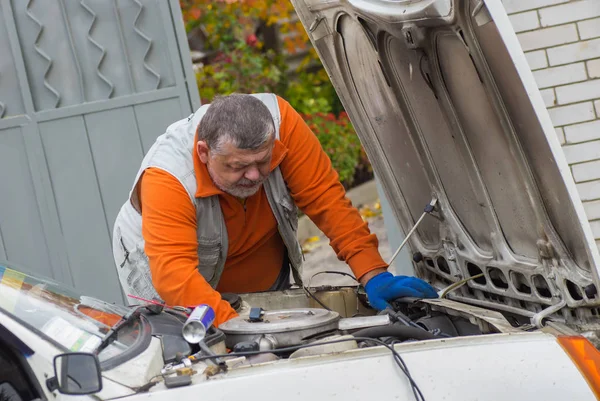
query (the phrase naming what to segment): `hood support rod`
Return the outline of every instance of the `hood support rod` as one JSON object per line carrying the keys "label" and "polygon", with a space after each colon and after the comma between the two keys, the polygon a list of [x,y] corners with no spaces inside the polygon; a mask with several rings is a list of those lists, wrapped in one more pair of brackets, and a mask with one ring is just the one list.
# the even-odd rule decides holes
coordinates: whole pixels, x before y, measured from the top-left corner
{"label": "hood support rod", "polygon": [[393,255],[388,263],[389,267],[395,259],[403,248],[409,239],[413,234],[426,215],[434,211],[437,199],[433,197],[429,204],[426,205],[424,211],[420,217],[408,233],[405,238],[400,245]]}

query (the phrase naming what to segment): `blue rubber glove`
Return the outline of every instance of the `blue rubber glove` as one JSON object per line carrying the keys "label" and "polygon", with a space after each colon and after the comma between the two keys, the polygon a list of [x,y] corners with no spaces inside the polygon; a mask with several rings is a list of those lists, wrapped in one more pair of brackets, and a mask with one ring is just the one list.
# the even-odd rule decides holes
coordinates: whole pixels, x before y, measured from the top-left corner
{"label": "blue rubber glove", "polygon": [[424,281],[418,278],[409,276],[395,276],[389,272],[384,272],[375,276],[368,281],[365,287],[369,302],[374,309],[383,310],[389,306],[388,302],[403,297],[428,298],[438,298],[437,293],[433,287]]}

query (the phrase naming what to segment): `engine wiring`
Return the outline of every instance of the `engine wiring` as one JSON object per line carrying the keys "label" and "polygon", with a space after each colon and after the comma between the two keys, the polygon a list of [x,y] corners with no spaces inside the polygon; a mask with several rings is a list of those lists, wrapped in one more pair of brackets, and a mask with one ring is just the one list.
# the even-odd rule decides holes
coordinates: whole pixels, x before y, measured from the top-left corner
{"label": "engine wiring", "polygon": [[414,322],[407,316],[400,311],[396,310],[392,308],[389,307],[380,313],[385,313],[387,314],[393,319],[407,326],[410,326],[424,330],[426,330],[425,329]]}
{"label": "engine wiring", "polygon": [[[233,352],[228,354],[216,354],[200,356],[196,356],[192,362],[194,363],[215,358],[244,357],[270,353],[270,354],[289,353],[296,351],[300,349],[352,341],[361,341],[374,343],[383,346],[391,352],[396,364],[408,380],[416,401],[426,401],[422,392],[412,377],[406,364],[403,359],[393,346],[381,340],[367,337],[355,337],[349,338],[305,344],[270,350],[237,352]],[[152,381],[160,376],[164,377],[176,372],[172,372],[168,374],[154,376],[149,382],[138,388],[138,392],[148,391],[150,388],[159,383]],[[223,362],[219,364],[223,371],[227,371],[227,365]]]}
{"label": "engine wiring", "polygon": [[309,279],[307,286],[302,286],[305,293],[322,307],[330,312],[332,310],[328,307],[320,300],[310,290],[310,284],[313,278],[318,275],[323,274],[336,274],[346,276],[351,278],[358,283],[358,280],[354,276],[350,274],[345,272],[335,271],[321,271],[312,275]]}
{"label": "engine wiring", "polygon": [[311,276],[308,283],[308,287],[310,287],[310,284],[313,278],[319,275],[324,274],[336,274],[349,277],[350,278],[356,282],[359,283],[359,281],[351,274],[345,272],[337,271],[328,270],[324,271],[320,271],[316,273]]}
{"label": "engine wiring", "polygon": [[307,286],[303,286],[303,289],[305,293],[322,307],[328,311],[330,311],[332,310],[328,307],[321,301],[312,293],[310,291]]}

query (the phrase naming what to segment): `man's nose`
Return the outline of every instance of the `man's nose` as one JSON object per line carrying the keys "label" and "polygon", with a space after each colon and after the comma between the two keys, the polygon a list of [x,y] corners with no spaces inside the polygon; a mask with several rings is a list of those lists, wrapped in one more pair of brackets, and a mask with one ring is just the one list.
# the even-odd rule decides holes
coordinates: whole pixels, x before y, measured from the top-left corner
{"label": "man's nose", "polygon": [[254,181],[258,180],[260,176],[260,174],[259,170],[255,167],[252,167],[248,169],[245,174],[244,177],[249,180]]}

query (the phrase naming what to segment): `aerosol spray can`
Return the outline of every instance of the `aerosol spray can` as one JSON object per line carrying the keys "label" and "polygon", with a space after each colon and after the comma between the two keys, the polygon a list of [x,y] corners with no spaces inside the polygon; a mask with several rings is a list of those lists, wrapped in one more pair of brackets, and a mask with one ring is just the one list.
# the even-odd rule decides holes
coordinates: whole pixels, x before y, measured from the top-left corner
{"label": "aerosol spray can", "polygon": [[193,344],[201,342],[205,337],[209,328],[210,328],[215,319],[215,312],[210,306],[202,304],[196,307],[189,316],[182,329],[182,335],[187,342]]}

